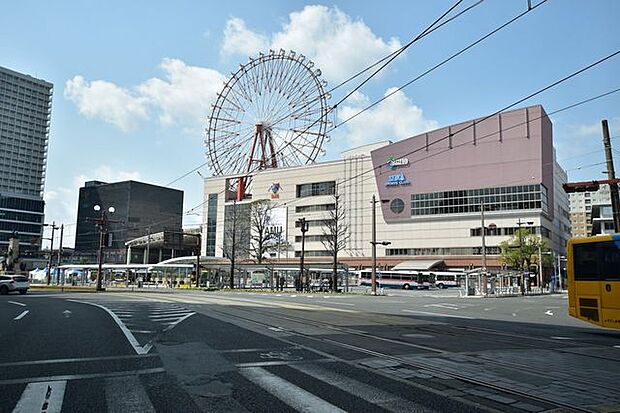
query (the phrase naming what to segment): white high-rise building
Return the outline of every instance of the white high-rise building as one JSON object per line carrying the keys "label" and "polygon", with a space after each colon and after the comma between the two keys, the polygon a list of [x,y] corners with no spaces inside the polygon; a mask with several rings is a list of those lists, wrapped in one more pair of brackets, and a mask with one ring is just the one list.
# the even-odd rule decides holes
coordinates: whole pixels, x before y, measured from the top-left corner
{"label": "white high-rise building", "polygon": [[607,233],[613,233],[613,217],[611,213],[611,198],[609,185],[602,185],[598,191],[578,192],[569,194],[571,224],[571,233],[573,237],[585,237]]}
{"label": "white high-rise building", "polygon": [[46,81],[0,67],[0,251],[8,249],[8,239],[13,236],[19,237],[22,251],[39,249],[41,241],[44,216],[44,206],[43,195],[50,123],[53,85]]}

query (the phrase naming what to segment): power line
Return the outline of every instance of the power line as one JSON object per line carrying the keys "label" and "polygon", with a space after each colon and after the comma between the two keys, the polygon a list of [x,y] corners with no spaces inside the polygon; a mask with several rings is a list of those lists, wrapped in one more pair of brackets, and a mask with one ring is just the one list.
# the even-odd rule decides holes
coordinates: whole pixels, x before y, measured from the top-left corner
{"label": "power line", "polygon": [[348,122],[389,98],[398,92],[405,88],[439,68],[467,51],[521,18],[527,14],[548,1],[549,0],[544,0],[539,3],[509,20],[488,33],[459,51],[455,53],[411,80],[402,85],[373,103],[369,105],[343,121],[334,126],[328,133]]}
{"label": "power line", "polygon": [[[484,121],[526,101],[560,84],[565,82],[582,73],[620,54],[620,49],[580,69],[546,86],[514,102],[491,114],[484,117],[477,121],[479,123]],[[472,127],[473,123],[455,131],[449,133],[443,137],[429,144],[428,146],[435,145],[446,140],[455,135]],[[358,175],[362,175],[380,168],[387,163],[382,163]],[[409,156],[426,148],[420,148],[401,155],[402,156]],[[349,178],[353,179],[357,176]],[[554,112],[558,113],[559,111]]]}

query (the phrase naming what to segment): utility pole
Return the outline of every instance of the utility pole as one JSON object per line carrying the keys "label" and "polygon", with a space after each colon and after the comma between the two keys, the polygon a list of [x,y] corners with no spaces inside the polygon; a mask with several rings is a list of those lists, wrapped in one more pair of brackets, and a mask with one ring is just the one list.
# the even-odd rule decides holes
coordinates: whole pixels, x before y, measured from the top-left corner
{"label": "utility pole", "polygon": [[231,290],[234,289],[234,276],[235,266],[236,244],[236,223],[237,219],[236,212],[236,200],[233,200],[233,208],[232,237],[230,258],[231,262],[229,286]]}
{"label": "utility pole", "polygon": [[372,266],[371,273],[372,295],[376,295],[377,293],[376,289],[377,285],[376,278],[376,246],[378,243],[384,246],[390,245],[392,243],[387,241],[377,242],[376,237],[376,203],[378,202],[374,193],[371,201],[372,207],[372,223],[371,221],[372,229],[372,238],[371,242],[372,248]]}
{"label": "utility pole", "polygon": [[372,219],[371,223],[372,227],[372,237],[371,241],[372,247],[372,258],[371,281],[371,287],[372,295],[377,295],[376,282],[376,204],[377,200],[375,195],[373,193],[372,200]]}
{"label": "utility pole", "polygon": [[201,241],[201,233],[197,233],[199,234],[196,234],[197,239],[196,256],[196,287],[199,288],[200,284],[199,285],[201,271],[200,264]]}
{"label": "utility pole", "polygon": [[[609,129],[607,120],[602,120],[603,140],[607,166],[607,174],[609,180],[616,180],[614,167],[611,144],[609,133]],[[614,226],[616,233],[620,233],[620,199],[618,187],[618,183],[609,183]]]}
{"label": "utility pole", "polygon": [[[109,220],[104,209],[99,205],[95,205],[93,209],[96,212],[100,212],[100,218],[86,218],[90,221],[94,221],[96,226],[100,232],[99,243],[98,268],[96,284],[96,291],[106,291],[102,286],[103,255],[105,236],[107,232],[107,227],[109,223],[114,223],[120,221],[115,221]],[[116,209],[112,206],[108,208],[108,213],[114,213]]]}
{"label": "utility pole", "polygon": [[299,219],[300,227],[302,235],[302,239],[300,259],[300,271],[299,278],[297,284],[297,291],[303,291],[304,275],[305,271],[304,270],[304,266],[305,244],[305,234],[308,230],[308,223],[304,217]]}
{"label": "utility pole", "polygon": [[[51,225],[52,230],[50,240],[50,249],[48,266],[47,271],[47,277],[46,281],[47,285],[50,285],[51,281],[51,271],[52,261],[53,251],[54,233],[55,229],[59,229],[58,228],[55,224],[55,220]],[[51,226],[48,224],[44,224],[44,226]]]}
{"label": "utility pole", "polygon": [[333,233],[333,257],[332,280],[331,284],[332,288],[332,292],[338,292],[337,282],[338,278],[337,273],[337,268],[338,242],[338,231],[339,233],[341,223],[339,221],[340,217],[339,200],[339,195],[335,195],[335,208],[334,212]]}
{"label": "utility pole", "polygon": [[[63,245],[64,224],[61,224],[60,231],[60,247],[59,245],[57,264],[58,277],[60,277],[60,268],[62,260],[63,247]],[[63,286],[64,284],[64,273],[63,275]],[[58,278],[56,282],[59,282]]]}
{"label": "utility pole", "polygon": [[147,229],[147,242],[145,251],[143,259],[143,264],[149,264],[150,260],[150,237],[151,233],[150,230],[150,226],[148,226]]}
{"label": "utility pole", "polygon": [[[487,265],[486,248],[486,230],[484,216],[484,201],[482,201],[480,205],[481,217],[481,225],[482,247],[482,274],[479,278],[479,287],[480,293],[486,292],[486,269]],[[482,283],[484,283],[484,288],[482,288]]]}

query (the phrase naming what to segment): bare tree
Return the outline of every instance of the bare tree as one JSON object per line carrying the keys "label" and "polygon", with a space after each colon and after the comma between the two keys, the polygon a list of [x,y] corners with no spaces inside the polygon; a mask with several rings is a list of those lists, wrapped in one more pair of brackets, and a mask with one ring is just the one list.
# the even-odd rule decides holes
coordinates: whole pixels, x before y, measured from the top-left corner
{"label": "bare tree", "polygon": [[278,231],[274,229],[272,218],[272,212],[276,206],[268,200],[258,200],[251,203],[250,208],[250,255],[253,260],[259,264],[262,264],[266,256],[269,252],[276,251],[278,247]]}
{"label": "bare tree", "polygon": [[223,242],[223,256],[231,261],[230,270],[230,277],[229,286],[232,290],[234,287],[234,283],[235,267],[237,259],[247,258],[249,253],[250,239],[250,228],[248,220],[249,208],[249,204],[237,204],[235,200],[231,205],[225,205],[225,212]]}
{"label": "bare tree", "polygon": [[346,212],[344,205],[339,202],[339,194],[334,195],[334,208],[328,210],[322,226],[323,235],[321,241],[326,250],[330,252],[333,258],[333,263],[331,287],[333,291],[337,291],[337,272],[338,252],[345,248],[350,238],[350,234],[348,225],[345,220]]}

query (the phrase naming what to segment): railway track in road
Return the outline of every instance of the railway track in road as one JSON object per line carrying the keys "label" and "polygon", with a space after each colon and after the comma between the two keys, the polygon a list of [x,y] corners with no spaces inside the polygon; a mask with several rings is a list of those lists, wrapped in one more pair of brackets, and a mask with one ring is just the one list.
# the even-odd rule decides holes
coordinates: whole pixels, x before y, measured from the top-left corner
{"label": "railway track in road", "polygon": [[[549,411],[555,409],[567,409],[572,412],[580,412],[597,413],[598,410],[531,393],[457,372],[453,370],[436,366],[430,366],[423,362],[409,359],[364,347],[342,342],[333,338],[319,337],[290,329],[276,326],[280,331],[309,340],[353,351],[396,364],[404,368],[411,368],[423,371],[430,371],[444,377],[448,377],[474,389],[488,391],[492,394],[507,399],[514,397],[518,400],[540,408],[540,411]],[[392,338],[383,337],[370,333],[354,329],[294,316],[279,314],[258,310],[257,308],[247,309],[236,307],[233,312],[225,311],[220,308],[210,308],[209,312],[228,318],[236,319],[273,330],[275,324],[257,318],[257,317],[268,318],[317,327],[334,332],[362,336],[368,339],[391,343],[426,351],[437,356],[446,356],[453,353],[444,350],[412,343]],[[360,363],[344,360],[331,354],[316,350],[311,347],[282,337],[277,338],[289,343],[354,366],[360,368]],[[438,392],[431,386],[424,386],[424,382],[407,380],[408,384],[420,386],[432,392]],[[497,403],[493,403],[492,399],[484,408],[497,411]],[[514,367],[522,370],[528,367],[520,365]],[[510,406],[514,412],[516,407]],[[539,371],[534,374],[544,374]],[[480,403],[480,398],[475,399]],[[533,369],[529,369],[530,375]]]}

